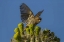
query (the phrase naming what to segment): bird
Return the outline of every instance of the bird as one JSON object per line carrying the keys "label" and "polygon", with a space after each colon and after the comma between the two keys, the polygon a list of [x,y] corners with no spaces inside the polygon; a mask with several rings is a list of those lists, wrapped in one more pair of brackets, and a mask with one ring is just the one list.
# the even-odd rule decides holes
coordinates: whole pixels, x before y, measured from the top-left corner
{"label": "bird", "polygon": [[39,23],[41,22],[42,18],[40,16],[44,10],[39,11],[36,15],[34,15],[30,8],[24,3],[23,2],[20,6],[20,15],[22,22],[26,24],[26,28],[27,27],[31,24],[33,24],[35,26]]}

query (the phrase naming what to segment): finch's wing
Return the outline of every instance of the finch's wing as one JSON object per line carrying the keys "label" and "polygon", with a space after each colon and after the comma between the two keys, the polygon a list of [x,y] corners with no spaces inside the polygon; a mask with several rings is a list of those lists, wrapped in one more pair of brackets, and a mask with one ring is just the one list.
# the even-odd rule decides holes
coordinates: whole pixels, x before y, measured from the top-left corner
{"label": "finch's wing", "polygon": [[22,5],[20,5],[20,9],[21,17],[22,22],[24,22],[25,23],[30,16],[34,16],[32,11],[30,9],[26,4],[22,3]]}
{"label": "finch's wing", "polygon": [[44,10],[40,11],[35,15],[35,17],[39,17]]}

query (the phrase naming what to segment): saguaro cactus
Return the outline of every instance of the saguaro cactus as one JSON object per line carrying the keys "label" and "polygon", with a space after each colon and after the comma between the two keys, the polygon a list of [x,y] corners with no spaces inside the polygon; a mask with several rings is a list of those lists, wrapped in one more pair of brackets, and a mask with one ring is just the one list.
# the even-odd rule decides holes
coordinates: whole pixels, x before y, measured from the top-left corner
{"label": "saguaro cactus", "polygon": [[24,29],[23,23],[19,23],[17,28],[14,29],[15,34],[14,35],[12,39],[11,38],[11,42],[60,42],[60,39],[59,38],[55,36],[54,32],[51,32],[51,31],[47,29],[41,30],[42,29],[38,26],[35,26],[31,25],[33,24],[29,25],[28,29],[27,27],[25,32]]}

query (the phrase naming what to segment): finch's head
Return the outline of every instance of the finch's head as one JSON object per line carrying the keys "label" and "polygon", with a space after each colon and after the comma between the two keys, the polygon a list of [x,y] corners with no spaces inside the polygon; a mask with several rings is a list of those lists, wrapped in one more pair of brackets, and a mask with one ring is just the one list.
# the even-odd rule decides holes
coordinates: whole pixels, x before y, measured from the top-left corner
{"label": "finch's head", "polygon": [[42,18],[38,17],[35,18],[35,23],[37,24],[41,22]]}

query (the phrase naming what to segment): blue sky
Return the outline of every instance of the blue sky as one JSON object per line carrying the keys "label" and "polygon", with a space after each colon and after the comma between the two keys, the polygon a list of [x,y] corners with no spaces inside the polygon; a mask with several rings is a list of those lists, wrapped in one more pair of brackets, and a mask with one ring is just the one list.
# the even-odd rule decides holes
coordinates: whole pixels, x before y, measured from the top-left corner
{"label": "blue sky", "polygon": [[18,23],[22,22],[21,21],[20,16],[20,8],[19,10],[20,7],[19,6],[23,3],[27,4],[33,12],[35,14],[39,11],[43,10],[44,8],[44,11],[42,15],[41,14],[42,19],[41,23],[38,24],[38,27],[39,25],[42,29],[47,28],[54,32],[56,36],[58,36],[61,40],[61,42],[64,42],[64,33],[63,35],[64,29],[64,0],[59,1],[61,0],[0,0],[0,42],[10,42],[10,40],[12,37],[14,33],[14,28],[16,28]]}

